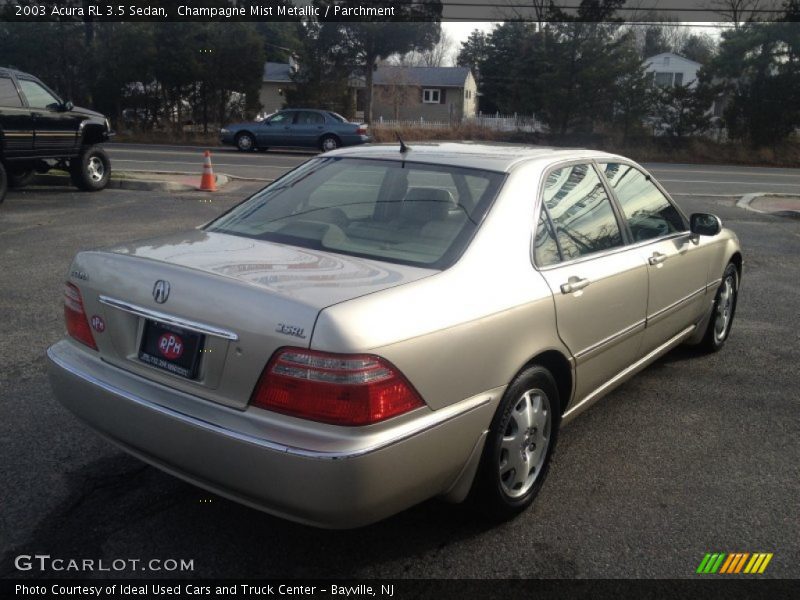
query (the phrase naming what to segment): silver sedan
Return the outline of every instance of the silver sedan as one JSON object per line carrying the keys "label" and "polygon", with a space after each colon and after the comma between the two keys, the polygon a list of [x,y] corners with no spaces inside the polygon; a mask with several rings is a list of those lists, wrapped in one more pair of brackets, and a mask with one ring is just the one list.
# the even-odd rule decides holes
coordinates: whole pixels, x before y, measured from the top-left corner
{"label": "silver sedan", "polygon": [[180,234],[79,253],[70,267],[63,297],[67,336],[48,350],[50,376],[57,399],[105,438],[144,461],[215,493],[285,518],[323,527],[352,527],[374,522],[434,496],[458,503],[470,497],[484,514],[496,519],[509,518],[530,505],[543,484],[560,428],[626,379],[680,343],[697,344],[709,352],[721,349],[730,333],[743,267],[738,239],[711,214],[686,216],[648,172],[624,157],[594,151],[446,143],[378,146],[339,150],[310,160],[205,226]]}

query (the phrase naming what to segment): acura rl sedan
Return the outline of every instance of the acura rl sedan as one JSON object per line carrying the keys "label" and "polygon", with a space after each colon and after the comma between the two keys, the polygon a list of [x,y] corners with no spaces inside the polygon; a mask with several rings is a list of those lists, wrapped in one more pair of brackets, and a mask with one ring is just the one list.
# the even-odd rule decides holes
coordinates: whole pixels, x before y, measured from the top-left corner
{"label": "acura rl sedan", "polygon": [[471,502],[492,519],[510,518],[531,504],[545,480],[560,428],[632,375],[679,344],[695,344],[712,353],[723,346],[731,330],[742,273],[742,256],[737,238],[712,214],[685,215],[647,170],[626,158],[597,151],[449,143],[401,144],[338,150],[313,158],[206,225],[183,233],[79,253],[70,266],[63,294],[67,336],[47,350],[52,387],[59,401],[107,440],[144,461],[217,494],[285,518],[322,527],[354,527],[374,522],[432,497]]}

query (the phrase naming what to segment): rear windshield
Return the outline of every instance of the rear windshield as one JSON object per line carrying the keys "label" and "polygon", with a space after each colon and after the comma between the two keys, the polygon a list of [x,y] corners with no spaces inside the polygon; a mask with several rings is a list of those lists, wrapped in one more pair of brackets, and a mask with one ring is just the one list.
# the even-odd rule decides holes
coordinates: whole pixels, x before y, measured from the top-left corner
{"label": "rear windshield", "polygon": [[445,166],[393,161],[328,157],[311,160],[270,185],[207,226],[206,230],[399,263],[445,269],[461,256],[497,193],[504,178],[502,173]]}

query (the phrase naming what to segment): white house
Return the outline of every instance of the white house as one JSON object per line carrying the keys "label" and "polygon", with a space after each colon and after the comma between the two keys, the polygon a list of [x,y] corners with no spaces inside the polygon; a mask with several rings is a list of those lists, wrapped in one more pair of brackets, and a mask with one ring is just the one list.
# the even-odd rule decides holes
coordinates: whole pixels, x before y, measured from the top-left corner
{"label": "white house", "polygon": [[692,88],[697,85],[698,72],[702,64],[688,59],[671,52],[666,52],[646,58],[644,64],[646,73],[651,73],[655,84],[661,86],[667,86],[688,85]]}

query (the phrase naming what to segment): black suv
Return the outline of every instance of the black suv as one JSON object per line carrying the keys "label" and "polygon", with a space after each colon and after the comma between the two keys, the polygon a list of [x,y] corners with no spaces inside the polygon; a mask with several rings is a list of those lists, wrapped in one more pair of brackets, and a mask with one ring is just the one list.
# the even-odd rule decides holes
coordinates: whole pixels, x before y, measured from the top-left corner
{"label": "black suv", "polygon": [[8,187],[20,187],[28,183],[36,172],[45,172],[53,167],[63,168],[69,172],[73,183],[82,190],[97,191],[106,187],[110,176],[110,160],[99,144],[108,140],[112,134],[109,122],[102,114],[87,109],[76,107],[69,101],[63,101],[36,77],[13,69],[0,68],[0,203],[4,198]]}

